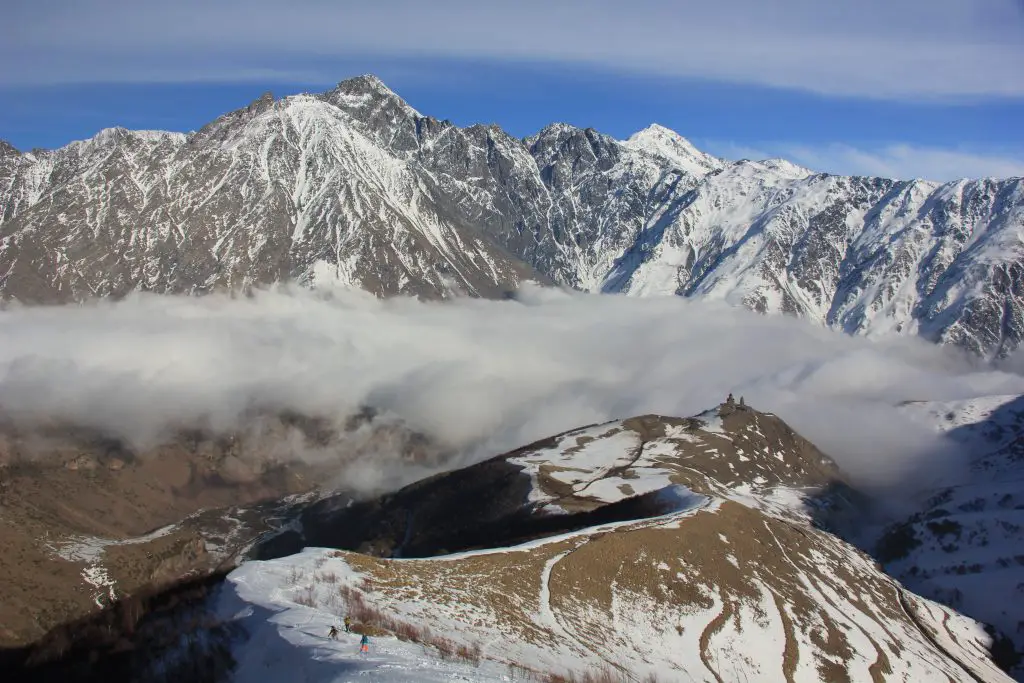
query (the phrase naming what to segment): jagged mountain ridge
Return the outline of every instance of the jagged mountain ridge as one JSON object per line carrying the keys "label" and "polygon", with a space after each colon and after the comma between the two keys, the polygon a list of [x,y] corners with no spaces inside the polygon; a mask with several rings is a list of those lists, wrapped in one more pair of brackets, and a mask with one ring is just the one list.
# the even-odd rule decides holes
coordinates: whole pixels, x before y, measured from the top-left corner
{"label": "jagged mountain ridge", "polygon": [[528,278],[590,291],[721,299],[768,313],[788,313],[855,334],[916,334],[991,357],[1015,350],[1024,334],[1021,264],[1024,199],[1023,179],[930,182],[822,175],[780,160],[727,162],[702,153],[672,131],[655,125],[622,142],[593,130],[554,123],[528,139],[516,139],[495,126],[458,127],[419,113],[372,76],[344,81],[330,92],[274,100],[269,94],[189,135],[112,129],[60,149],[23,154],[8,145],[0,146],[0,289],[5,297],[30,302],[66,301],[142,290],[193,293],[292,279],[311,286],[340,280],[380,295],[405,294],[440,297],[461,293],[495,297]]}

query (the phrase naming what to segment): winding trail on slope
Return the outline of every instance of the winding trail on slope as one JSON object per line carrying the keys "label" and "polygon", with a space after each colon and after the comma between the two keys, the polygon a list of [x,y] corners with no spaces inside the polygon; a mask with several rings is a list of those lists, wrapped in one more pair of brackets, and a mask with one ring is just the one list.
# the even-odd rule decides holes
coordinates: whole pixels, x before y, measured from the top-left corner
{"label": "winding trail on slope", "polygon": [[555,634],[563,638],[570,647],[585,655],[595,655],[605,663],[618,669],[620,667],[585,645],[583,641],[573,636],[569,631],[559,620],[554,610],[551,599],[550,582],[554,568],[558,563],[591,541],[590,537],[584,540],[568,550],[558,554],[547,560],[542,571],[538,606],[538,617],[542,624]]}
{"label": "winding trail on slope", "polygon": [[570,644],[577,642],[558,620],[551,605],[550,578],[555,565],[577,549],[573,548],[556,555],[549,559],[545,564],[541,574],[541,578],[538,608],[538,616],[541,622],[554,633],[562,637]]}
{"label": "winding trail on slope", "polygon": [[[842,627],[848,630],[856,629],[869,643],[875,650],[875,661],[867,668],[874,683],[879,683],[883,668],[889,665],[888,658],[880,646],[856,618],[844,612],[827,594],[825,590],[815,587],[813,591],[820,603],[828,605],[840,619],[836,619],[826,613],[826,617],[838,627]],[[793,561],[766,521],[765,528],[779,549],[781,555],[796,572],[796,577],[803,576],[810,581],[805,570]],[[806,533],[794,524],[783,522],[790,528],[807,537]],[[877,620],[873,619],[870,615],[858,610],[866,618],[877,624]],[[786,633],[788,648],[788,641],[792,634]],[[799,649],[797,648],[797,663],[799,660]],[[788,625],[793,628],[791,619]]]}
{"label": "winding trail on slope", "polygon": [[[965,673],[978,683],[985,683],[985,680],[976,675],[971,669],[939,643],[924,624],[918,619],[912,605],[906,600],[903,589],[894,582],[890,582],[903,612],[908,619],[936,650],[941,653],[949,660],[954,663]],[[782,553],[783,557],[798,571],[802,571],[790,558],[772,531],[766,524],[767,529]],[[860,625],[851,620],[852,624],[866,636],[877,651],[881,652],[878,645],[866,633]],[[831,604],[827,597],[822,595],[825,600]]]}
{"label": "winding trail on slope", "polygon": [[[869,666],[868,671],[874,683],[884,683],[884,673],[891,670],[891,664],[884,650],[865,626],[861,624],[859,618],[850,612],[857,612],[863,618],[868,620],[893,640],[896,640],[884,625],[869,613],[852,604],[853,609],[849,611],[845,610],[828,595],[829,591],[822,587],[818,587],[814,590],[818,596],[850,625],[858,630],[876,652],[875,661]],[[795,524],[784,522],[791,529],[799,533],[805,538],[809,538],[805,531]],[[781,544],[775,534],[765,525],[776,544],[782,549]],[[799,569],[789,556],[783,553],[790,564],[795,568]]]}

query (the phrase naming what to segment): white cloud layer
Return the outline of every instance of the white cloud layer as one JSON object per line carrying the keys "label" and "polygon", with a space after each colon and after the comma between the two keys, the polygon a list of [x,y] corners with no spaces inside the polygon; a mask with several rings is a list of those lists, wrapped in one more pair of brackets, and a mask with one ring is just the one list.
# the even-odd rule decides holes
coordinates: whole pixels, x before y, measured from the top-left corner
{"label": "white cloud layer", "polygon": [[847,175],[858,175],[905,179],[918,178],[941,181],[983,177],[1006,178],[1024,176],[1024,155],[1015,157],[1000,153],[994,154],[967,150],[935,148],[899,143],[868,149],[839,143],[816,146],[794,143],[767,143],[755,145],[744,145],[719,141],[709,141],[705,144],[710,152],[727,159],[749,158],[758,160],[779,157],[814,170]]}
{"label": "white cloud layer", "polygon": [[947,444],[901,415],[893,405],[908,398],[945,400],[998,393],[1024,393],[1024,377],[984,367],[957,353],[912,339],[875,341],[853,338],[793,320],[675,298],[636,299],[525,289],[519,301],[458,300],[441,304],[399,299],[381,301],[359,292],[317,293],[277,290],[238,300],[216,295],[198,298],[144,296],[72,307],[14,308],[0,313],[0,411],[19,420],[60,419],[101,428],[135,441],[151,440],[167,427],[208,421],[230,429],[248,409],[290,410],[339,420],[366,404],[396,415],[472,459],[490,455],[581,425],[644,413],[692,415],[720,402],[729,391],[744,395],[755,408],[777,413],[866,483],[881,484],[937,471],[949,453]]}
{"label": "white cloud layer", "polygon": [[0,84],[266,78],[274,74],[293,80],[322,81],[324,60],[389,55],[418,61],[425,57],[576,64],[648,74],[689,77],[809,90],[823,93],[890,98],[951,98],[1024,95],[1024,11],[1017,0],[779,0],[771,3],[754,0],[683,1],[677,0],[559,0],[519,0],[513,3],[485,3],[472,0],[437,0],[428,3],[411,1],[311,0],[286,3],[268,0],[141,2],[134,0],[12,0],[4,6],[5,35],[0,43]]}

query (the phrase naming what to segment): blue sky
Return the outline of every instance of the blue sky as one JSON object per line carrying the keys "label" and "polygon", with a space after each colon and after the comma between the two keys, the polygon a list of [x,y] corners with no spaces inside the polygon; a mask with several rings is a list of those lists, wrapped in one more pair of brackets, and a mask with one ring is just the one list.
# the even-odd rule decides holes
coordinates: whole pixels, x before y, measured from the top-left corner
{"label": "blue sky", "polygon": [[827,171],[941,179],[983,175],[1024,175],[1024,5],[1018,0],[801,0],[633,1],[521,0],[499,4],[462,0],[350,2],[346,0],[241,0],[154,2],[143,0],[11,0],[0,47],[0,136],[22,149],[57,146],[113,125],[188,131],[271,90],[278,96],[326,89],[348,76],[373,72],[423,113],[460,123],[498,123],[514,135],[526,136],[552,121],[564,121],[624,137],[654,121],[674,129],[708,151],[730,158],[780,156]]}

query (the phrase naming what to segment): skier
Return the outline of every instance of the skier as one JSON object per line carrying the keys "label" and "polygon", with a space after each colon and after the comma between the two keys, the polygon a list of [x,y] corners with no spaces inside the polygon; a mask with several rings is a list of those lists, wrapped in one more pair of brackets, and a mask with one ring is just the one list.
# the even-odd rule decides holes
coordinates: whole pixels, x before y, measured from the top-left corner
{"label": "skier", "polygon": [[332,625],[330,628],[328,636],[331,639],[335,639],[335,641],[338,637],[338,631],[336,627],[337,626]]}
{"label": "skier", "polygon": [[344,619],[344,628],[346,633],[352,632],[351,631],[351,619],[348,615]]}
{"label": "skier", "polygon": [[368,654],[369,650],[369,638],[367,634],[363,634],[360,643],[360,651],[362,655]]}

